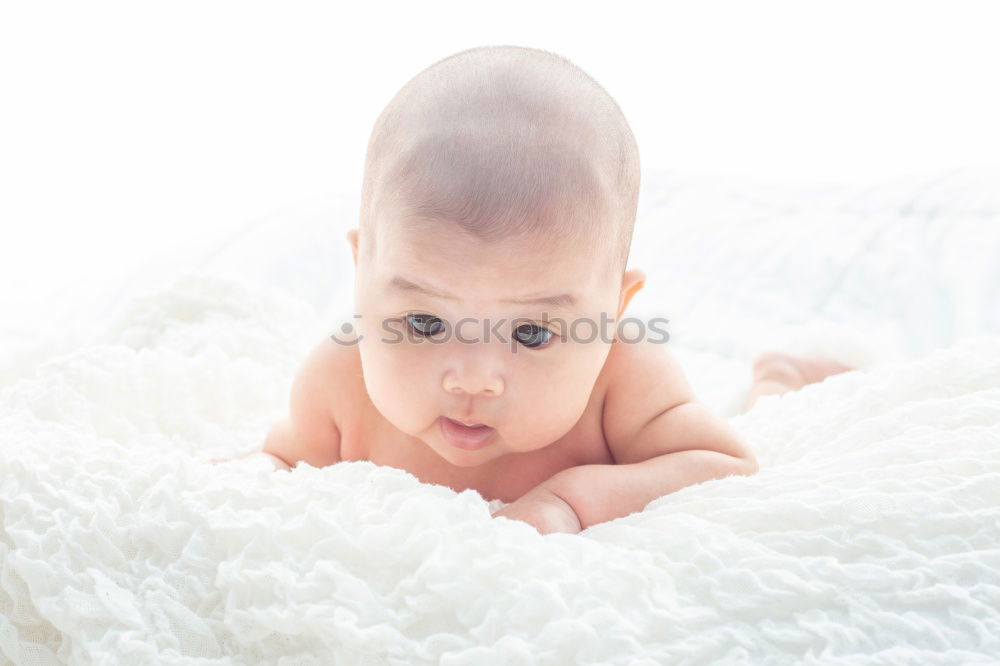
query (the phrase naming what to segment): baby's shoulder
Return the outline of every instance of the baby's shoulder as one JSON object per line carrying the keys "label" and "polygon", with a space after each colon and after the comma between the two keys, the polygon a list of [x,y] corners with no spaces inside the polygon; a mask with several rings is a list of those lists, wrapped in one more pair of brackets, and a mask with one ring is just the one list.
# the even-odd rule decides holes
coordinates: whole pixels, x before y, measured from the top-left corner
{"label": "baby's shoulder", "polygon": [[329,401],[332,414],[339,423],[339,416],[350,412],[362,397],[364,383],[361,359],[357,339],[348,335],[332,334],[320,343],[314,351],[317,375],[322,377],[325,388],[325,399]]}
{"label": "baby's shoulder", "polygon": [[621,329],[616,335],[605,364],[605,369],[608,379],[614,378],[618,379],[627,378],[635,371],[654,366],[663,369],[669,367],[679,371],[679,366],[675,363],[666,338],[659,338],[644,330],[641,324],[631,321],[623,323]]}
{"label": "baby's shoulder", "polygon": [[303,409],[316,414],[324,414],[326,418],[332,419],[335,426],[340,427],[342,414],[348,414],[356,402],[359,382],[364,385],[357,342],[351,343],[345,336],[328,335],[314,345],[302,362],[296,376],[292,393],[293,409]]}
{"label": "baby's shoulder", "polygon": [[[650,336],[629,335],[623,330],[623,335],[616,339],[612,345],[602,373],[605,394],[608,398],[617,397],[612,403],[627,404],[629,400],[647,396],[652,389],[656,394],[689,395],[691,388],[680,363],[665,340]],[[630,399],[621,399],[623,395]]]}

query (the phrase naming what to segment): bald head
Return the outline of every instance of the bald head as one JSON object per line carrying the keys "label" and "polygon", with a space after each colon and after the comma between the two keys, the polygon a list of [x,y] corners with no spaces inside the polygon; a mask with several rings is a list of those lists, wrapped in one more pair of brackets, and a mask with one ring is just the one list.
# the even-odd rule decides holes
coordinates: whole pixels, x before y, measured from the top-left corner
{"label": "bald head", "polygon": [[598,83],[567,59],[547,51],[513,46],[487,46],[462,51],[429,66],[404,85],[378,117],[369,141],[365,165],[360,222],[362,243],[371,252],[377,224],[429,225],[449,222],[487,243],[522,239],[538,246],[578,243],[604,264],[612,275],[620,276],[627,262],[639,192],[639,157],[635,139],[618,105]]}

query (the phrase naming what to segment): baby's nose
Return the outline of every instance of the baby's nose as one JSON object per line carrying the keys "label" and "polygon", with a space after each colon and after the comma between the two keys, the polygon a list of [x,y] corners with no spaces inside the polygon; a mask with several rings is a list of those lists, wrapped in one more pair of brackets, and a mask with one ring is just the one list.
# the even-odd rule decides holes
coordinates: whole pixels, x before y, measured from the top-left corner
{"label": "baby's nose", "polygon": [[466,353],[457,358],[453,358],[443,377],[443,388],[447,393],[478,395],[499,396],[504,391],[504,382],[499,362],[490,354],[482,351],[466,350]]}

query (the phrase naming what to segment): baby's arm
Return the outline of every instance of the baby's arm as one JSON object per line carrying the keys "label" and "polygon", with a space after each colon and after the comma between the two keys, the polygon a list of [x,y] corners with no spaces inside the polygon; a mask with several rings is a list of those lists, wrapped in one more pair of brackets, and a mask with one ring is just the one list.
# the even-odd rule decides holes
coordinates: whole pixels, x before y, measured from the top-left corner
{"label": "baby's arm", "polygon": [[680,452],[697,450],[711,452],[710,458],[732,458],[750,468],[757,468],[756,458],[742,436],[733,429],[726,420],[698,400],[681,366],[668,345],[644,340],[634,344],[616,343],[608,387],[602,414],[602,424],[606,441],[616,464],[625,466]]}
{"label": "baby's arm", "polygon": [[268,432],[262,450],[245,456],[241,459],[263,457],[271,461],[277,470],[289,470],[299,462],[304,461],[316,467],[325,467],[339,461],[339,433],[332,414],[333,383],[337,380],[336,354],[339,349],[338,344],[325,337],[302,362],[293,381],[290,393],[288,416],[275,423]]}
{"label": "baby's arm", "polygon": [[332,414],[333,383],[338,379],[335,356],[340,347],[327,337],[314,348],[301,365],[291,387],[288,416],[274,424],[266,438],[262,452],[277,457],[292,468],[300,461],[304,461],[315,467],[325,467],[339,461],[339,448],[340,436]]}
{"label": "baby's arm", "polygon": [[632,344],[617,343],[609,356],[608,381],[602,416],[604,435],[615,464],[583,465],[563,470],[541,484],[573,508],[583,528],[641,510],[654,499],[694,484],[733,475],[751,475],[759,471],[756,458],[744,439],[723,419],[697,400],[678,363],[667,347],[647,341]]}

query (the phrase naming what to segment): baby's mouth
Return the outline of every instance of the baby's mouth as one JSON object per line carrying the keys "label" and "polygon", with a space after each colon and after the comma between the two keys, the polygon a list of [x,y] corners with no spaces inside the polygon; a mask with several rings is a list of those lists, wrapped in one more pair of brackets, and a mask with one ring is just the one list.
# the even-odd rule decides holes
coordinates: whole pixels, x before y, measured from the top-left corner
{"label": "baby's mouth", "polygon": [[486,445],[494,433],[494,429],[484,424],[472,424],[442,416],[440,419],[441,431],[447,441],[458,448],[465,449],[477,449]]}
{"label": "baby's mouth", "polygon": [[458,424],[463,425],[467,427],[489,427],[484,424],[475,422],[467,421],[460,419],[450,419]]}

